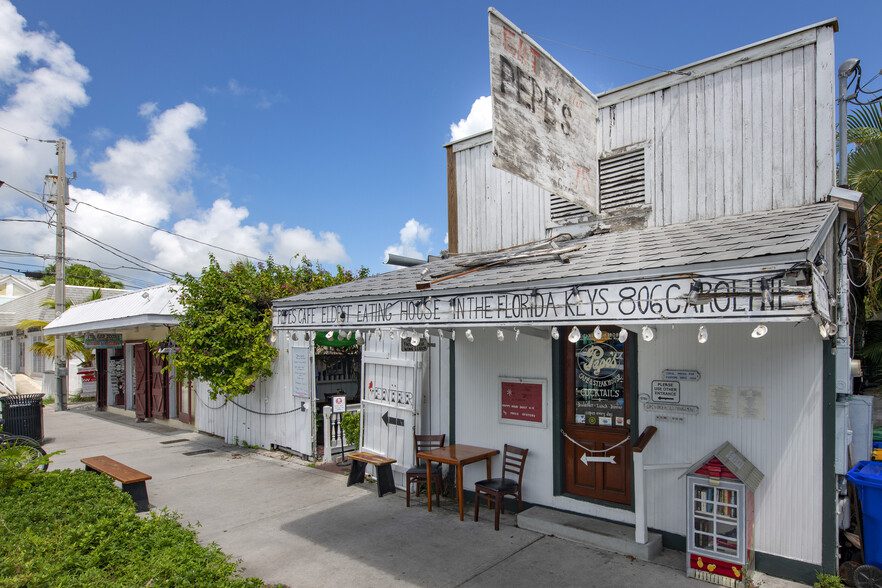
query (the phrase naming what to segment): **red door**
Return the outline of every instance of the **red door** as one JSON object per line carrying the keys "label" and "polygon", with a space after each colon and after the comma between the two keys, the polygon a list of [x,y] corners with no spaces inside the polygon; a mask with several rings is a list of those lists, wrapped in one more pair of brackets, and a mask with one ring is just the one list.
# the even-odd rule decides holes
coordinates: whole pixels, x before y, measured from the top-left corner
{"label": "red door", "polygon": [[189,380],[185,382],[175,382],[176,392],[176,396],[178,411],[178,419],[183,422],[189,424],[193,423],[193,383]]}
{"label": "red door", "polygon": [[149,351],[146,343],[142,343],[134,346],[134,357],[135,379],[134,400],[136,416],[140,421],[147,418],[149,410],[148,401],[149,360]]}
{"label": "red door", "polygon": [[151,355],[150,360],[151,369],[150,388],[150,392],[151,408],[150,415],[155,418],[160,418],[164,419],[168,418],[167,387],[167,379],[163,369],[165,363],[164,356],[156,355]]}
{"label": "red door", "polygon": [[[603,329],[603,336],[597,341],[586,331],[575,344],[567,341],[564,345],[564,383],[565,407],[564,430],[567,436],[562,441],[564,452],[565,492],[597,500],[627,505],[632,503],[632,456],[630,439],[631,431],[631,385],[629,374],[634,338],[623,344],[618,339],[619,328]],[[615,463],[591,460],[611,456]]]}

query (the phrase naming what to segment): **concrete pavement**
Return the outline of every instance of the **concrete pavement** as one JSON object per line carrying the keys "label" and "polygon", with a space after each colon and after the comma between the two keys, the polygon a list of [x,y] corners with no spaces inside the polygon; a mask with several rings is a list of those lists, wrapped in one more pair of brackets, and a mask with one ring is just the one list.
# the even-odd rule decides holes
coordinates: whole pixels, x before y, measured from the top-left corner
{"label": "concrete pavement", "polygon": [[[155,423],[136,423],[129,417],[97,413],[83,406],[66,413],[45,409],[46,451],[65,450],[54,461],[52,468],[79,468],[81,457],[104,454],[154,476],[148,484],[151,505],[175,510],[187,521],[197,525],[201,541],[216,542],[229,554],[241,560],[246,574],[290,586],[321,586],[355,582],[365,586],[511,586],[534,585],[579,586],[707,586],[687,579],[684,573],[685,554],[667,551],[657,562],[648,563],[517,528],[514,515],[504,515],[500,532],[493,531],[492,511],[482,508],[482,521],[458,521],[455,502],[443,498],[441,507],[428,514],[422,499],[406,509],[402,492],[378,499],[374,485],[347,487],[345,477],[307,466],[303,461],[282,454],[248,450],[226,445],[220,439]],[[784,581],[768,579],[763,586],[797,586]]]}

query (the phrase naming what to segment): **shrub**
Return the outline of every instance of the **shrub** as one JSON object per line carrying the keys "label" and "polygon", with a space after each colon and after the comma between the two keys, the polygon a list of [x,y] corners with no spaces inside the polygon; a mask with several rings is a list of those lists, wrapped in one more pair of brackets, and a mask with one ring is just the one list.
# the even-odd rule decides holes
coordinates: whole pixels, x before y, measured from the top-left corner
{"label": "shrub", "polygon": [[360,445],[360,418],[358,412],[344,412],[341,417],[341,425],[347,444],[358,446]]}
{"label": "shrub", "polygon": [[31,474],[25,480],[14,484],[0,495],[0,587],[49,586],[217,586],[227,587],[264,586],[260,580],[238,577],[236,564],[215,545],[201,546],[192,527],[180,525],[178,515],[165,511],[140,518],[130,497],[117,488],[109,478],[80,470],[60,470],[54,472]]}

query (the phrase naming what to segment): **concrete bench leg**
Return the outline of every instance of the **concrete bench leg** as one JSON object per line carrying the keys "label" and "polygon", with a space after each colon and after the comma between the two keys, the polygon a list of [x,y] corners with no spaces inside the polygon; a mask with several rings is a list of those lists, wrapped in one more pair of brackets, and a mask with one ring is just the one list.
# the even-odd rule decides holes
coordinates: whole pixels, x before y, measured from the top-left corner
{"label": "concrete bench leg", "polygon": [[122,490],[129,493],[135,503],[137,513],[149,511],[150,507],[149,508],[148,496],[146,488],[146,482],[143,481],[130,484],[122,484]]}
{"label": "concrete bench leg", "polygon": [[385,494],[390,493],[395,493],[396,490],[391,464],[386,464],[377,467],[378,496],[381,497]]}
{"label": "concrete bench leg", "polygon": [[350,486],[359,483],[363,483],[365,478],[366,463],[359,461],[353,460],[349,474],[347,486]]}

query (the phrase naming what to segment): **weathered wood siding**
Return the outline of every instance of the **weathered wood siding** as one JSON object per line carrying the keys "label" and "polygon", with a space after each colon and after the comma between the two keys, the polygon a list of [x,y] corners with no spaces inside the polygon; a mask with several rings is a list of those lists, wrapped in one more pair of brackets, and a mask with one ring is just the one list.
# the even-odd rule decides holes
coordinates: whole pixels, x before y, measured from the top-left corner
{"label": "weathered wood siding", "polygon": [[544,238],[547,224],[550,218],[549,192],[519,177],[492,166],[492,134],[488,132],[473,139],[453,146],[456,162],[458,249],[460,253],[494,250]]}
{"label": "weathered wood siding", "polygon": [[816,75],[816,46],[812,44],[741,65],[604,107],[600,112],[600,134],[601,154],[642,143],[646,150],[646,202],[653,208],[646,222],[654,226],[806,204],[822,200],[832,186],[832,174],[818,166],[818,160],[833,161],[832,153],[821,154],[816,129],[818,110]]}
{"label": "weathered wood siding", "polygon": [[[825,199],[834,183],[835,160],[834,121],[835,91],[835,65],[833,49],[833,26],[829,25],[794,33],[689,67],[693,76],[659,76],[631,86],[599,95],[598,148],[601,157],[629,147],[642,146],[645,150],[646,203],[649,208],[646,225],[656,226],[808,204]],[[458,249],[460,253],[492,250],[541,239],[556,224],[550,219],[549,192],[492,166],[491,132],[452,144],[455,157]],[[612,223],[613,229],[634,227],[634,222]]]}

